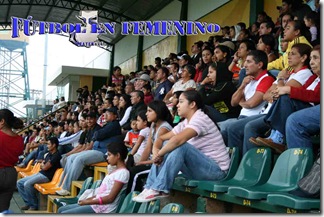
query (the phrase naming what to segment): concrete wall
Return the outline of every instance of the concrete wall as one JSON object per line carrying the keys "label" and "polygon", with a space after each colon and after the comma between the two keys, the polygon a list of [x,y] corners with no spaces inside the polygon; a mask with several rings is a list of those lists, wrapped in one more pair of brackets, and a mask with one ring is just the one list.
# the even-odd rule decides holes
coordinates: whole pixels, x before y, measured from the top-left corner
{"label": "concrete wall", "polygon": [[218,1],[212,0],[205,0],[201,1],[193,0],[188,0],[188,20],[194,21],[192,20],[197,20],[202,17],[220,7],[224,4],[231,1],[233,0],[216,0]]}
{"label": "concrete wall", "polygon": [[115,46],[114,65],[115,66],[119,65],[124,62],[137,55],[137,51],[138,43],[139,36],[137,36],[129,35],[120,40]]}
{"label": "concrete wall", "polygon": [[[156,14],[149,19],[149,20],[153,21],[160,20],[179,20],[180,18],[181,6],[181,2],[177,0],[175,0],[166,6]],[[153,45],[168,37],[166,36],[145,36],[143,42],[143,50],[145,50]],[[177,36],[173,36],[171,37],[177,38]]]}
{"label": "concrete wall", "polygon": [[[248,25],[249,21],[250,11],[250,0],[231,0],[226,4],[199,19],[200,22],[215,23],[219,24],[220,26],[224,26],[228,25],[229,26],[234,25],[239,22],[244,22]],[[210,35],[216,35],[214,34],[204,34],[206,35],[198,34],[200,35],[187,36],[187,49],[190,54],[191,45],[192,46],[194,42],[201,40],[203,41],[207,41]]]}

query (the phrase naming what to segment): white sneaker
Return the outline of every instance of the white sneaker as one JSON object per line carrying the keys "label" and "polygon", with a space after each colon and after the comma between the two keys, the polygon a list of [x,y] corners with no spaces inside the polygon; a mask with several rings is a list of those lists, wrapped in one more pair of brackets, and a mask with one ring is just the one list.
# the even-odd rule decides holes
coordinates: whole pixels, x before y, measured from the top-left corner
{"label": "white sneaker", "polygon": [[137,195],[132,198],[133,201],[138,202],[137,199],[137,197],[141,195],[146,194],[146,193],[149,189],[144,188],[144,189],[141,193]]}
{"label": "white sneaker", "polygon": [[133,201],[143,203],[143,202],[147,202],[155,200],[159,198],[161,198],[169,196],[169,194],[162,193],[158,191],[156,191],[152,189],[144,189],[140,194],[132,199]]}
{"label": "white sneaker", "polygon": [[70,195],[70,192],[64,189],[62,189],[55,192],[58,193],[56,194],[63,196]]}

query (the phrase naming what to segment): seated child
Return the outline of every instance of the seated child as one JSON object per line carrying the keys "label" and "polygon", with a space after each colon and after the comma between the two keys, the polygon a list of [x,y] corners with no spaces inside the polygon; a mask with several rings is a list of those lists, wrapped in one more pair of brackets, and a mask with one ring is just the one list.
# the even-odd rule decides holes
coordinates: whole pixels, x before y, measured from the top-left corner
{"label": "seated child", "polygon": [[129,168],[135,166],[134,164],[138,163],[140,160],[143,152],[146,146],[147,142],[150,132],[150,122],[147,121],[146,111],[140,111],[137,116],[137,127],[139,131],[140,129],[139,136],[136,143],[133,147],[128,157],[127,162],[127,168]]}
{"label": "seated child", "polygon": [[77,213],[116,213],[117,208],[120,201],[120,192],[126,189],[127,184],[129,179],[129,171],[127,170],[124,162],[127,156],[127,147],[121,143],[113,142],[108,146],[108,153],[107,160],[109,165],[116,166],[117,169],[113,172],[108,174],[104,179],[101,184],[96,190],[96,195],[89,198],[83,200],[79,200],[77,204],[72,204],[60,207],[57,213],[70,213],[68,214]]}
{"label": "seated child", "polygon": [[128,147],[128,151],[130,151],[136,143],[139,136],[139,131],[137,127],[137,122],[136,124],[137,120],[136,119],[132,119],[134,120],[131,120],[131,130],[128,131],[126,135],[124,140],[126,148],[127,147]]}

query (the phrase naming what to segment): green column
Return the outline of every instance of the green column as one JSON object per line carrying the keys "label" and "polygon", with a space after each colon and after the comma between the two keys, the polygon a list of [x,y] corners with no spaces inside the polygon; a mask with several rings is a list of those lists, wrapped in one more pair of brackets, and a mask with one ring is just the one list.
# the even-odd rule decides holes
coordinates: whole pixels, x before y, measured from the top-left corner
{"label": "green column", "polygon": [[[180,20],[182,20],[187,21],[188,17],[188,0],[182,0],[181,3],[182,3],[181,5]],[[183,51],[187,49],[186,46],[187,40],[187,36],[182,36],[178,35],[178,43],[177,52]]]}
{"label": "green column", "polygon": [[250,25],[252,25],[257,19],[257,15],[259,12],[264,10],[264,0],[250,0]]}
{"label": "green column", "polygon": [[143,53],[143,42],[144,36],[139,36],[138,45],[137,51],[136,66],[137,71],[141,71],[142,69]]}
{"label": "green column", "polygon": [[112,49],[111,47],[110,58],[110,63],[108,75],[108,84],[110,87],[111,83],[111,77],[113,69],[115,66],[114,66],[115,50],[115,45],[111,45]]}

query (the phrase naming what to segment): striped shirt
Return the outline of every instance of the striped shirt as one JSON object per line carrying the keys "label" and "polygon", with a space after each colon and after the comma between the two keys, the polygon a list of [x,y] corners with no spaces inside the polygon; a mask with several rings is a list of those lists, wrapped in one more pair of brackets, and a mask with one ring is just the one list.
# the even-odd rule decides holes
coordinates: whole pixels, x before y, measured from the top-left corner
{"label": "striped shirt", "polygon": [[184,129],[189,128],[193,129],[198,135],[194,137],[187,141],[188,143],[192,145],[208,157],[215,161],[219,166],[223,170],[228,170],[230,162],[230,158],[221,134],[215,124],[204,112],[199,109],[194,114],[189,121],[186,119],[173,128],[172,132],[175,134],[181,133]]}

